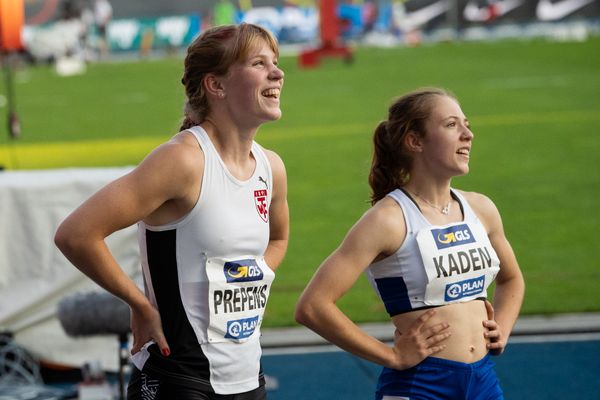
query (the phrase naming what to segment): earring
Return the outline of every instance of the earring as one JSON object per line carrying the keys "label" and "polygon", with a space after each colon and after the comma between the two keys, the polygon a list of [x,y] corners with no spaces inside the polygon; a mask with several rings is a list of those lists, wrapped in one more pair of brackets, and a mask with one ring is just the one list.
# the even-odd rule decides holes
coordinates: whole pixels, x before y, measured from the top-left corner
{"label": "earring", "polygon": [[225,93],[221,91],[218,93],[218,97],[221,99],[223,99],[225,97]]}

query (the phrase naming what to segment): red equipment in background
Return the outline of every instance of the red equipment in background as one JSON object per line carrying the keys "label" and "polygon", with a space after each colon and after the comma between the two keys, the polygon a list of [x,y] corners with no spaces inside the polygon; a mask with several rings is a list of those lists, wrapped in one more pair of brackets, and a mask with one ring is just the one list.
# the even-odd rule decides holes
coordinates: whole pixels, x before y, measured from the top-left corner
{"label": "red equipment in background", "polygon": [[24,4],[23,0],[0,0],[0,49],[2,58],[2,62],[5,74],[7,96],[7,119],[9,135],[13,138],[20,136],[20,123],[16,111],[14,89],[12,75],[12,53],[19,51],[23,49],[23,45],[21,33],[24,23]]}
{"label": "red equipment in background", "polygon": [[340,30],[341,21],[337,14],[337,2],[334,0],[319,0],[320,26],[320,32],[321,44],[319,48],[302,51],[299,57],[299,62],[301,67],[314,67],[318,65],[321,58],[329,56],[342,58],[348,62],[352,62],[352,51],[341,42],[340,37]]}
{"label": "red equipment in background", "polygon": [[4,52],[23,50],[23,44],[21,38],[21,32],[24,22],[24,4],[23,0],[0,0],[0,49]]}

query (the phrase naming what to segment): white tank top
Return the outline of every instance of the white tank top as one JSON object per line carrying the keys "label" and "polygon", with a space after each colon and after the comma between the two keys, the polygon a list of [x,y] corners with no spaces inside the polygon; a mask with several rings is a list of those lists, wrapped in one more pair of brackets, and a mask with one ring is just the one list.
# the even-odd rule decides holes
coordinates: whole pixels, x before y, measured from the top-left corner
{"label": "white tank top", "polygon": [[463,221],[442,226],[435,226],[429,223],[412,199],[399,188],[387,195],[396,201],[402,209],[406,225],[406,238],[398,250],[389,257],[371,264],[366,271],[366,275],[383,302],[390,316],[396,315],[418,309],[472,300],[486,297],[488,288],[499,270],[499,260],[490,242],[485,229],[468,203],[460,193],[452,189],[452,195],[459,203],[464,216]]}
{"label": "white tank top", "polygon": [[[253,141],[251,152],[256,162],[255,170],[249,179],[242,181],[231,175],[212,143],[207,133],[198,125],[187,130],[194,134],[204,154],[204,171],[200,196],[194,208],[181,219],[168,225],[153,226],[139,222],[139,236],[146,293],[161,314],[166,337],[172,349],[171,360],[178,358],[177,342],[188,343],[186,348],[181,350],[185,363],[190,364],[190,353],[197,352],[198,365],[208,364],[210,371],[200,371],[198,377],[193,369],[174,372],[172,368],[179,368],[153,354],[152,371],[171,375],[177,373],[187,378],[211,381],[210,385],[217,394],[239,393],[255,389],[259,383],[261,349],[259,341],[261,323],[274,273],[266,264],[263,257],[269,241],[269,208],[271,201],[273,179],[270,164],[262,148]],[[138,352],[132,359],[140,371],[152,353]],[[177,286],[166,290],[168,280]],[[177,280],[170,278],[176,273]],[[177,310],[182,310],[176,318]]]}

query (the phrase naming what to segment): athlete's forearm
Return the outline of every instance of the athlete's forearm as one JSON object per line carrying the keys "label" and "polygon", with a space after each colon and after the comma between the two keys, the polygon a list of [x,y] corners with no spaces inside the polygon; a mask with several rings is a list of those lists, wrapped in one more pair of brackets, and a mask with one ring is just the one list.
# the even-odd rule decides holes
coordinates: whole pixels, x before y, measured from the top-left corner
{"label": "athlete's forearm", "polygon": [[274,239],[270,240],[264,255],[266,263],[272,270],[276,270],[282,262],[285,256],[287,249],[288,243],[288,239]]}
{"label": "athlete's forearm", "polygon": [[139,307],[144,307],[148,305],[148,300],[131,279],[120,267],[104,241],[100,239],[96,240],[92,240],[75,236],[66,232],[59,230],[55,238],[56,245],[71,263],[83,273],[103,288],[109,292],[120,298],[134,308]]}
{"label": "athlete's forearm", "polygon": [[305,297],[297,304],[295,317],[297,321],[317,333],[328,341],[336,345],[342,349],[360,357],[383,366],[391,366],[394,355],[393,349],[389,346],[366,333],[353,322],[334,304],[321,301],[310,300]]}
{"label": "athlete's forearm", "polygon": [[521,275],[516,275],[510,279],[501,283],[497,283],[495,291],[493,304],[495,312],[495,319],[499,325],[502,332],[505,336],[506,341],[511,333],[520,311],[524,296],[525,285]]}

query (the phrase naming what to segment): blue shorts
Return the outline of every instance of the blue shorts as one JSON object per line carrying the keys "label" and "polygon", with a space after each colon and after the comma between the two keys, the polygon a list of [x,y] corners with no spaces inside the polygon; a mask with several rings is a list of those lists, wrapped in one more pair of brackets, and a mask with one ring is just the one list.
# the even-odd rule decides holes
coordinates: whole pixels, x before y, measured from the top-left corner
{"label": "blue shorts", "polygon": [[404,370],[397,370],[384,368],[379,378],[376,394],[376,400],[445,400],[449,399],[458,400],[503,400],[503,394],[494,367],[494,363],[490,360],[490,356],[486,355],[483,359],[471,364],[464,363],[432,357],[427,358],[415,367]]}

